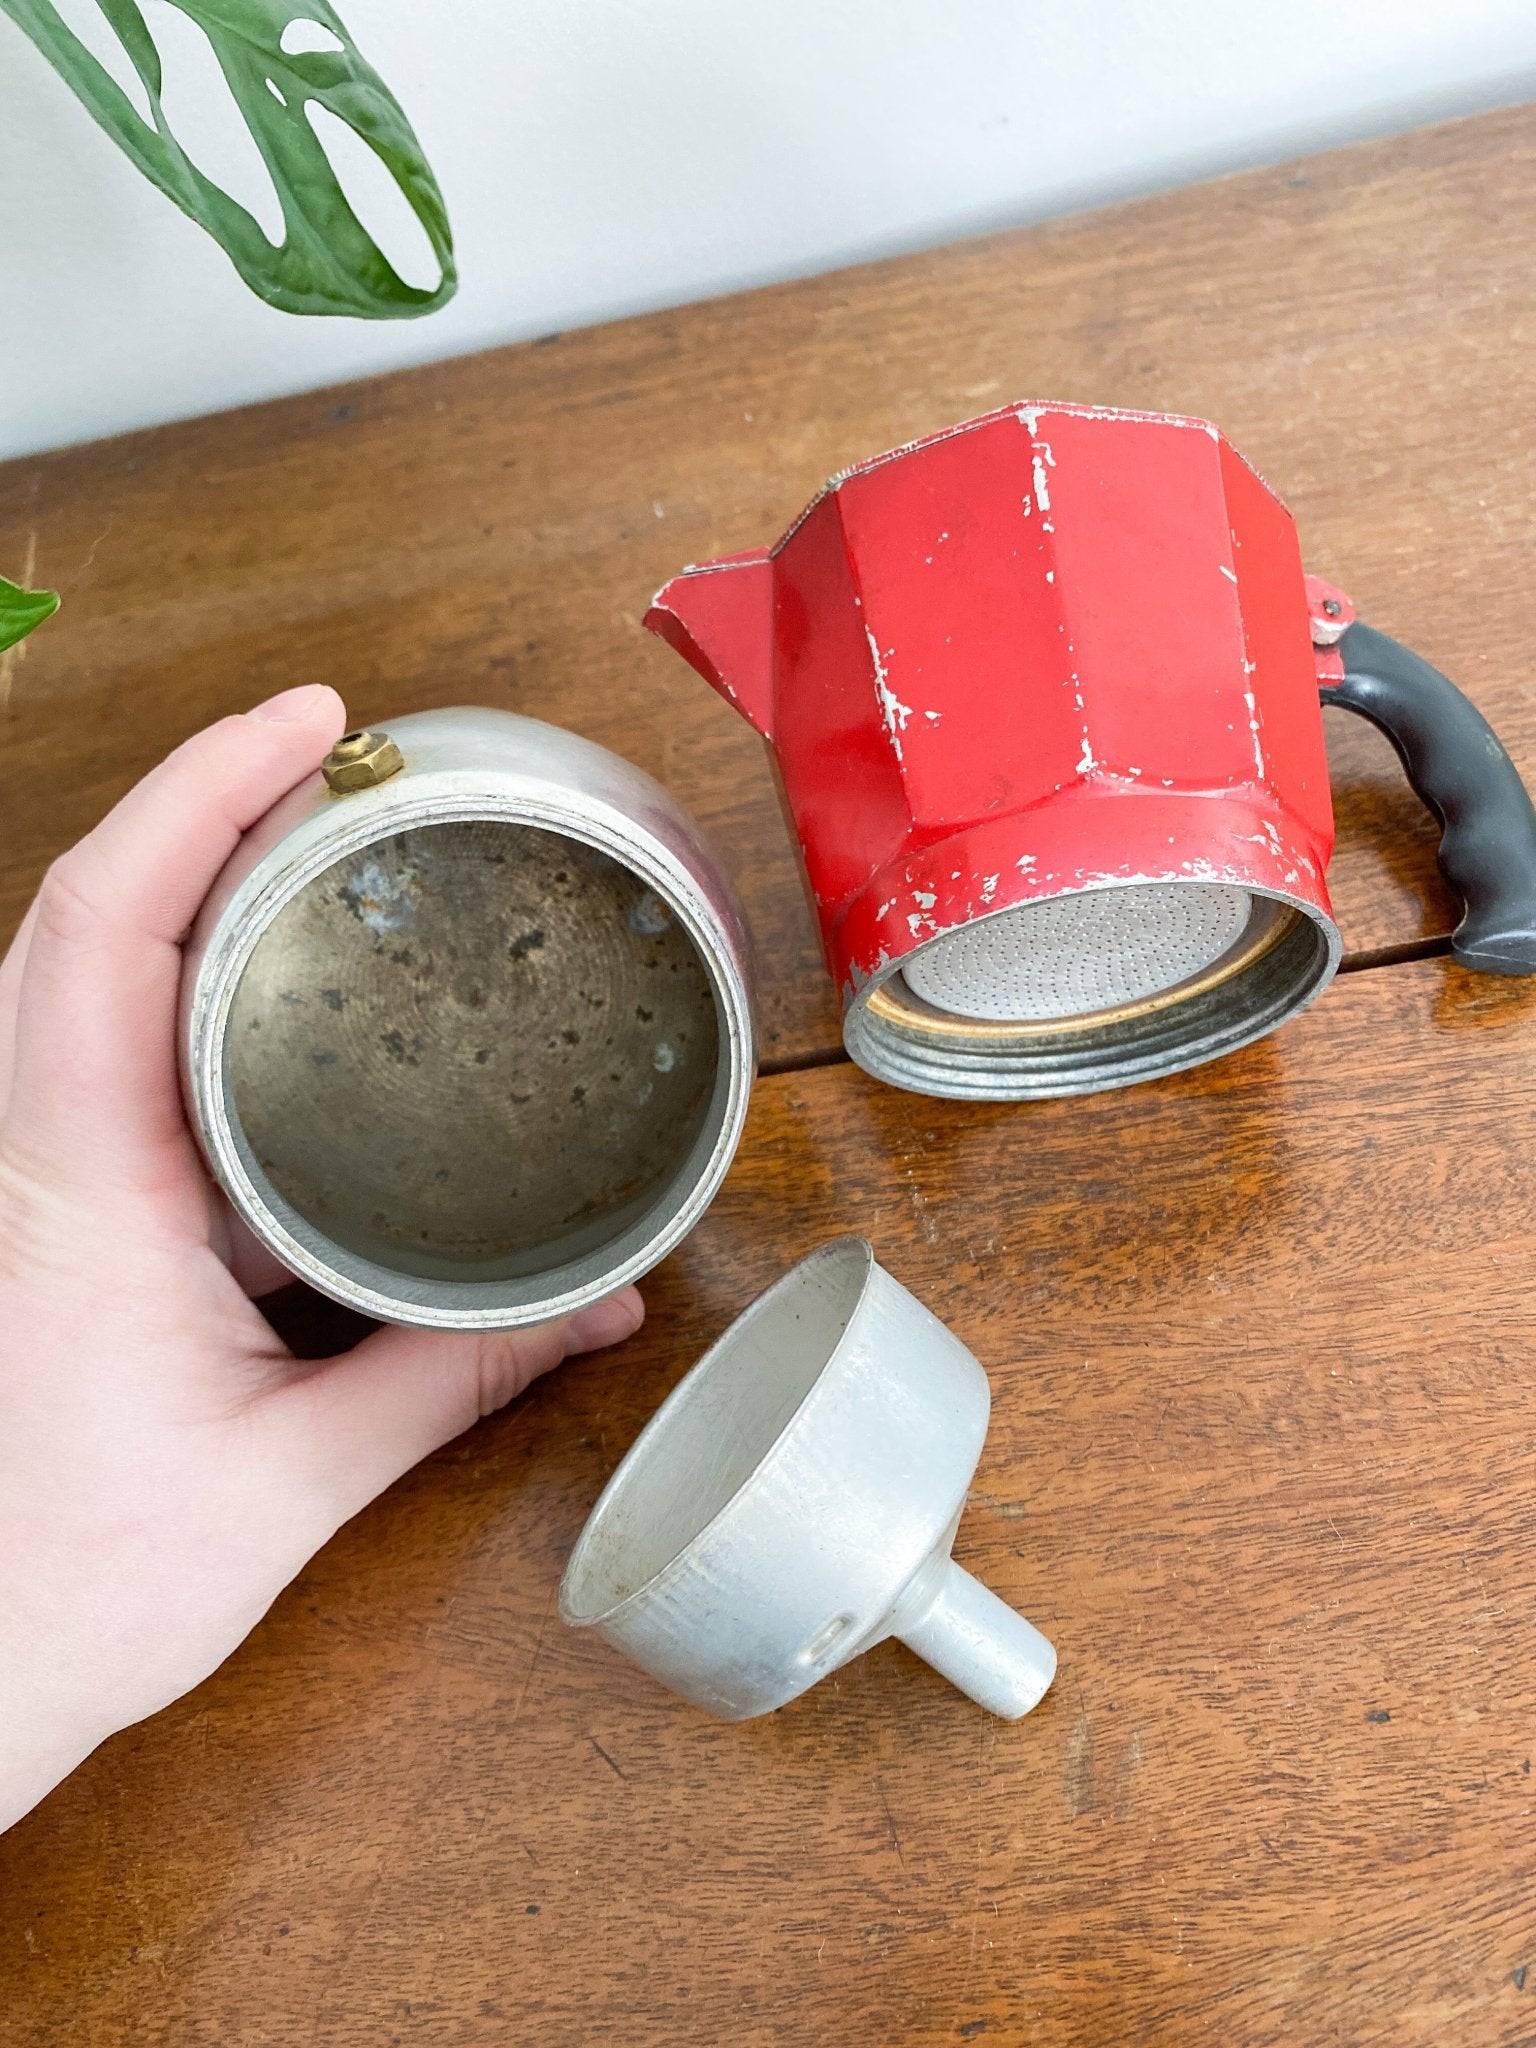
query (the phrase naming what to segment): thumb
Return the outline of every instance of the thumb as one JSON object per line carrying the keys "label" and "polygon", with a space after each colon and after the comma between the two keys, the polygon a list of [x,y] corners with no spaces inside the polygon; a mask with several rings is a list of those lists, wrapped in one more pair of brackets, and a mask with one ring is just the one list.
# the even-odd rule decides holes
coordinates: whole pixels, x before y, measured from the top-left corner
{"label": "thumb", "polygon": [[185,1126],[176,1075],[174,1020],[182,965],[180,946],[201,902],[244,832],[289,790],[314,773],[346,722],[343,704],[333,689],[314,683],[285,692],[245,716],[231,716],[195,735],[146,776],[84,839],[57,860],[44,880],[26,943],[0,977],[8,1021],[0,1030],[12,1046],[8,1124],[33,1157],[95,1179],[104,1171],[138,1173],[169,1144],[185,1144]]}
{"label": "thumb", "polygon": [[313,1480],[335,1505],[338,1526],[428,1454],[515,1398],[527,1385],[569,1356],[620,1342],[640,1327],[645,1311],[638,1291],[631,1287],[567,1319],[522,1330],[456,1333],[400,1327],[382,1329],[348,1353],[270,1395],[287,1431],[295,1432],[313,1464]]}

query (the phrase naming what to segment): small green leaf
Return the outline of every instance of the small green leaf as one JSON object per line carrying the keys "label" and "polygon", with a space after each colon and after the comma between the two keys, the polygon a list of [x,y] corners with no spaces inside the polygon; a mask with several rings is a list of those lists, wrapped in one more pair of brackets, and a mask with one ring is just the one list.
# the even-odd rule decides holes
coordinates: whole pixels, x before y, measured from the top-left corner
{"label": "small green leaf", "polygon": [[28,590],[0,577],[0,653],[18,643],[59,608],[60,599],[57,593],[49,590]]}
{"label": "small green leaf", "polygon": [[[121,88],[63,20],[52,0],[0,0],[0,12],[14,19],[143,174],[218,241],[248,285],[269,304],[288,312],[376,318],[416,317],[445,304],[457,287],[452,238],[443,198],[405,114],[373,68],[363,59],[329,0],[170,0],[206,32],[242,115],[272,177],[284,215],[285,241],[275,249],[253,216],[195,167],[172,133],[162,107],[160,58],[136,0],[98,0],[147,93],[154,125],[147,125]],[[427,235],[443,274],[435,288],[426,291],[403,282],[351,208],[307,113],[310,101],[327,108],[373,149],[392,175]],[[340,40],[342,50],[284,54],[281,37],[294,21],[316,22]]]}

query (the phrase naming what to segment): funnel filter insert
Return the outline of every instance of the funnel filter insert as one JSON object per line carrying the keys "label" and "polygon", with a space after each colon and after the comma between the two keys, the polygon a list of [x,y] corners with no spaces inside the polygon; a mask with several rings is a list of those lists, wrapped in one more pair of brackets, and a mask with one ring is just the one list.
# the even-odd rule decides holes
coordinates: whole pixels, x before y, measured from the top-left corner
{"label": "funnel filter insert", "polygon": [[952,1333],[878,1265],[863,1239],[825,1244],[758,1298],[671,1393],[609,1481],[574,1549],[560,1590],[563,1617],[575,1627],[592,1627],[664,1683],[713,1713],[732,1720],[775,1710],[872,1645],[895,1635],[980,1704],[1010,1720],[1030,1712],[1050,1686],[1056,1652],[1034,1626],[952,1560],[951,1547],[986,1431],[990,1392],[981,1366]]}

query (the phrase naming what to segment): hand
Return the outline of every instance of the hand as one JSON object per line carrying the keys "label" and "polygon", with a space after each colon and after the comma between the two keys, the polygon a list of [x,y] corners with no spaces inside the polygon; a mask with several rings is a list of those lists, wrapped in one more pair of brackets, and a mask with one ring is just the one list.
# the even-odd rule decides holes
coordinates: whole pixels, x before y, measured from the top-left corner
{"label": "hand", "polygon": [[636,1329],[644,1312],[633,1288],[565,1322],[517,1333],[465,1335],[387,1328],[336,1360],[301,1365],[280,1343],[231,1271],[228,1215],[206,1176],[182,1111],[174,1050],[181,938],[242,831],[318,764],[345,725],[341,699],[318,684],[286,693],[245,717],[230,717],[185,743],[51,870],[0,971],[0,1829],[11,1824],[109,1734],[156,1711],[212,1673],[334,1530],[413,1464],[572,1353],[616,1342]]}

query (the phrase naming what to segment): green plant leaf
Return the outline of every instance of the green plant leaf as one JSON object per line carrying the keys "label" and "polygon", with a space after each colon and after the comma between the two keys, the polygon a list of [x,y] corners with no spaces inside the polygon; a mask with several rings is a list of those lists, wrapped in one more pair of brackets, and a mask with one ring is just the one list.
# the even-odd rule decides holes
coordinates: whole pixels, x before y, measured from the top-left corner
{"label": "green plant leaf", "polygon": [[28,590],[0,577],[0,654],[17,643],[58,609],[60,601],[58,593],[48,590]]}
{"label": "green plant leaf", "polygon": [[[275,249],[253,216],[196,168],[172,134],[161,104],[161,62],[137,0],[98,0],[144,86],[154,119],[151,127],[48,0],[0,0],[0,12],[15,20],[142,173],[218,241],[248,285],[266,302],[287,312],[382,318],[418,317],[445,303],[457,287],[452,240],[444,201],[408,120],[380,77],[359,53],[328,0],[170,0],[207,33],[231,91],[273,179],[285,219],[285,241]],[[327,108],[373,149],[392,175],[428,236],[443,275],[435,289],[423,290],[402,281],[351,208],[307,113],[310,101]],[[280,38],[294,21],[317,23],[343,43],[340,51],[283,54]]]}

